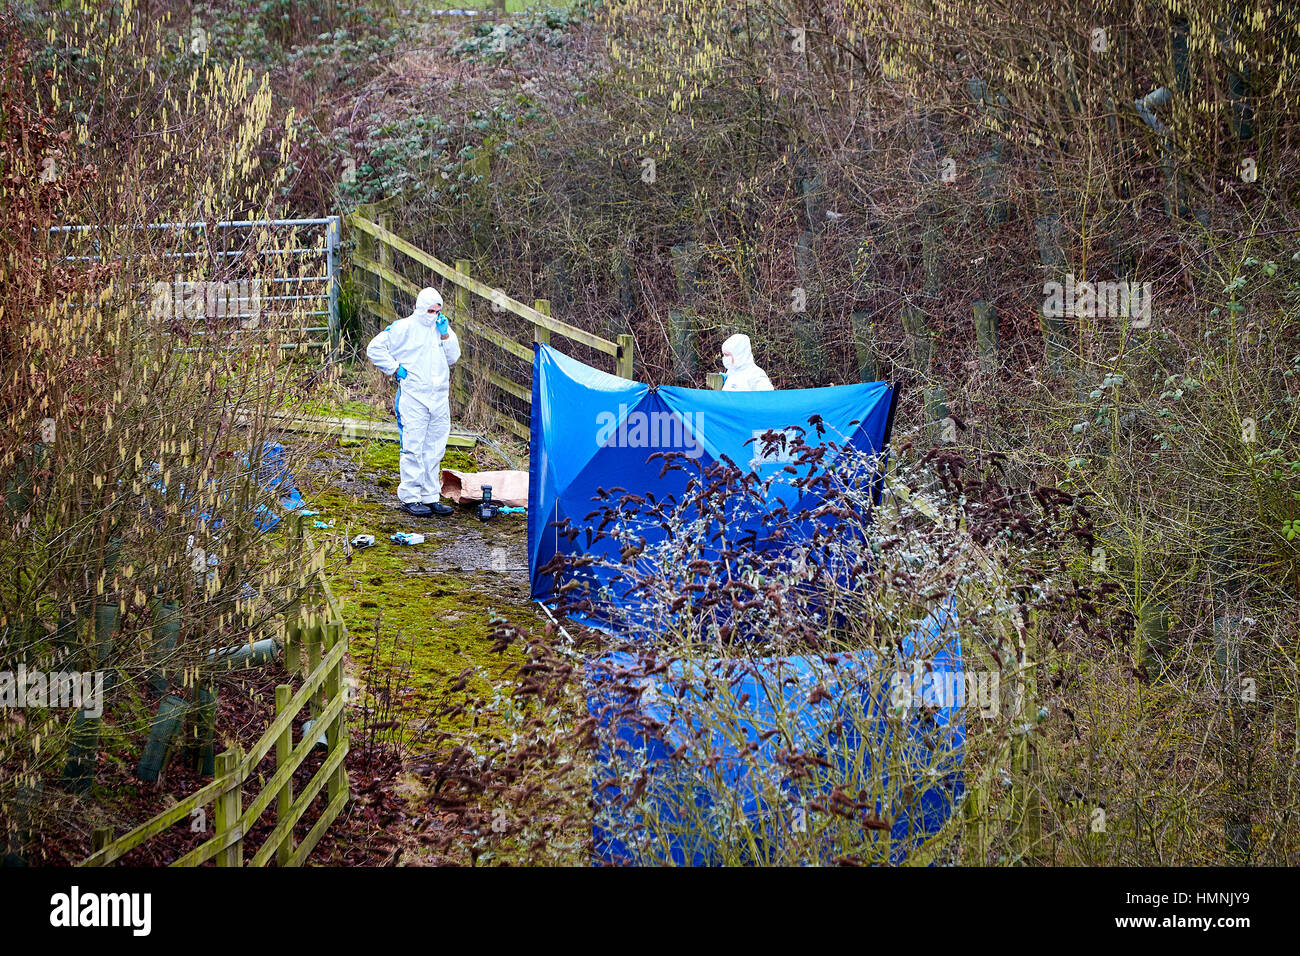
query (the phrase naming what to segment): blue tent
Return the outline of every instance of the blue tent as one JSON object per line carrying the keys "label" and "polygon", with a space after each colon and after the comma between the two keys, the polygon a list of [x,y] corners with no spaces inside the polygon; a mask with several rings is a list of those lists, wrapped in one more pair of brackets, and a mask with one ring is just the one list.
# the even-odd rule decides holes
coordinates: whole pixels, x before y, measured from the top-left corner
{"label": "blue tent", "polygon": [[[528,539],[531,598],[547,601],[558,585],[554,575],[538,571],[557,554],[581,553],[617,559],[620,546],[610,539],[589,542],[585,535],[570,541],[555,526],[567,518],[578,528],[596,507],[600,492],[619,487],[641,494],[652,493],[659,499],[683,494],[690,476],[682,471],[663,472],[663,461],[651,457],[657,452],[677,452],[704,466],[725,456],[738,465],[752,468],[761,479],[775,478],[769,503],[784,503],[793,514],[817,508],[822,499],[781,481],[790,459],[777,450],[767,455],[757,438],[767,432],[799,427],[810,430],[809,419],[818,415],[830,442],[875,456],[887,446],[896,392],[883,382],[810,389],[739,393],[642,384],[591,368],[545,345],[536,344],[532,388]],[[649,524],[643,531],[649,541],[662,533]]]}
{"label": "blue tent", "polygon": [[[838,658],[834,665],[810,656],[714,659],[687,665],[677,661],[650,677],[616,680],[618,673],[641,674],[632,655],[616,651],[588,663],[588,708],[602,728],[593,775],[593,847],[596,860],[606,864],[714,865],[729,856],[752,862],[779,861],[782,842],[804,840],[794,829],[814,830],[799,813],[817,799],[826,806],[833,791],[871,794],[856,816],[887,822],[888,840],[882,857],[896,864],[941,829],[964,791],[961,769],[965,731],[962,659],[954,603],[951,597],[906,635],[892,661],[867,651]],[[796,783],[777,754],[783,750],[817,758],[811,776]],[[857,822],[841,828],[859,853],[870,852],[871,831]],[[745,838],[721,836],[709,821],[744,818]],[[630,804],[622,796],[629,779],[644,774],[649,782]],[[895,779],[874,764],[883,753],[896,761]],[[687,751],[685,760],[670,755]]]}
{"label": "blue tent", "polygon": [[[606,587],[604,599],[625,609],[636,601],[618,588],[619,541],[594,535],[590,515],[622,489],[646,498],[680,500],[692,476],[687,470],[665,470],[657,452],[674,452],[702,465],[727,459],[769,481],[765,508],[788,508],[784,528],[808,531],[836,519],[812,514],[824,502],[820,495],[790,482],[790,457],[758,440],[763,434],[802,427],[810,444],[825,440],[844,451],[822,463],[836,478],[886,449],[897,393],[883,382],[812,389],[737,393],[646,385],[604,373],[538,343],[534,354],[528,530],[531,597],[550,604],[562,582],[541,570],[558,555],[591,555],[598,563],[580,572],[593,584]],[[866,651],[846,661],[830,704],[808,704],[809,682],[824,679],[824,667],[809,657],[745,657],[749,672],[733,690],[747,705],[724,716],[738,723],[713,749],[726,789],[769,851],[779,843],[786,807],[772,805],[774,792],[791,801],[814,799],[839,785],[865,792],[889,786],[880,769],[864,765],[861,758],[886,739],[888,752],[926,770],[920,787],[895,779],[896,788],[911,795],[868,812],[890,821],[890,860],[896,861],[943,825],[961,791],[961,749],[965,731],[959,706],[934,700],[937,710],[886,726],[887,689],[878,680],[884,663]],[[589,709],[604,729],[593,778],[595,854],[602,862],[648,861],[707,864],[720,859],[716,836],[697,826],[700,809],[714,800],[698,779],[679,779],[669,753],[694,734],[689,706],[670,708],[665,700],[690,700],[713,668],[729,669],[736,657],[666,672],[655,703],[622,700],[606,675],[621,664],[617,654],[592,662],[587,675]],[[918,624],[889,665],[896,669],[923,658],[937,675],[959,674],[962,654],[950,601]],[[829,768],[808,788],[754,779],[754,772],[780,774],[773,743],[740,753],[740,737],[759,742],[777,721],[796,728],[803,751],[820,754]],[[642,823],[620,817],[619,772],[629,763],[649,770],[648,795],[662,838],[655,853],[629,849],[626,840]],[[755,548],[781,554],[798,543],[790,537],[764,539],[762,516],[739,512],[722,516],[729,529],[755,529]],[[665,533],[648,520],[638,530],[649,543]],[[878,501],[881,476],[875,466],[865,478]],[[559,526],[567,521],[577,537],[562,534]]]}

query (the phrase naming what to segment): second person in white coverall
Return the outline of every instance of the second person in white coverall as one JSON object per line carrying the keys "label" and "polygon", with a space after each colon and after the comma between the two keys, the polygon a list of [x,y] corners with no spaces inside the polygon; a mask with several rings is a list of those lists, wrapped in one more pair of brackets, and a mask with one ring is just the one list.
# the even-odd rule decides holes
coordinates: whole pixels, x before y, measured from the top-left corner
{"label": "second person in white coverall", "polygon": [[733,334],[722,345],[722,359],[726,373],[722,390],[727,391],[750,391],[773,390],[773,386],[763,369],[754,362],[749,336],[742,334]]}
{"label": "second person in white coverall", "polygon": [[437,289],[425,288],[419,292],[412,315],[397,321],[373,338],[365,350],[368,358],[383,374],[393,376],[398,386],[394,406],[401,438],[399,499],[402,509],[417,517],[452,514],[453,508],[440,502],[441,466],[450,432],[449,386],[450,370],[461,354],[458,338],[441,310],[443,300]]}

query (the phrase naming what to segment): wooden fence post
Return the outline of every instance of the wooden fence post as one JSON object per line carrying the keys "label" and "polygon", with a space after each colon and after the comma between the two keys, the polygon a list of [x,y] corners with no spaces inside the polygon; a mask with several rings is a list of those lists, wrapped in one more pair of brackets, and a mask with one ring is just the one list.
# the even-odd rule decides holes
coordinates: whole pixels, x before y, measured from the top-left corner
{"label": "wooden fence post", "polygon": [[97,827],[93,830],[92,837],[92,853],[97,853],[101,851],[111,843],[112,839],[112,829],[108,827]]}
{"label": "wooden fence post", "polygon": [[296,512],[290,516],[291,528],[290,542],[293,550],[293,557],[300,560],[304,547],[304,517],[299,513]]}
{"label": "wooden fence post", "polygon": [[[283,731],[277,738],[275,746],[275,765],[277,770],[288,763],[292,750],[292,720],[290,720]],[[291,775],[278,793],[276,800],[276,821],[278,825],[289,819],[293,798],[293,780]],[[276,850],[276,861],[278,866],[287,866],[292,856],[294,839],[292,828],[289,828]],[[293,689],[288,685],[277,685],[275,695],[275,710],[277,718],[282,716],[288,709]]]}
{"label": "wooden fence post", "polygon": [[[533,342],[549,345],[551,340],[549,329],[535,324]],[[547,299],[537,299],[534,303],[534,308],[538,311],[547,316],[551,316],[551,302]]]}
{"label": "wooden fence post", "polygon": [[[1046,212],[1035,219],[1035,229],[1039,263],[1046,268],[1046,274],[1055,281],[1066,281],[1062,223],[1053,192],[1049,192]],[[1064,356],[1067,350],[1067,317],[1063,314],[1055,314],[1056,310],[1049,310],[1046,298],[1040,309],[1040,327],[1044,343],[1044,359],[1049,369],[1060,372],[1064,367]]]}
{"label": "wooden fence post", "polygon": [[[349,266],[350,276],[353,284],[360,292],[360,299],[364,304],[367,300],[377,302],[378,296],[374,275],[368,271],[358,268],[350,261]],[[352,233],[355,237],[355,252],[358,259],[377,260],[375,249],[376,243],[369,233],[361,229],[352,229]],[[353,214],[367,219],[371,219],[371,211],[367,205],[359,205]],[[366,311],[371,312],[377,329],[380,324],[379,318],[368,305]],[[353,224],[349,216],[349,227]]]}
{"label": "wooden fence post", "polygon": [[[342,708],[326,732],[327,748],[327,760],[335,754],[341,746],[346,746],[346,710]],[[331,704],[340,698],[344,691],[344,663],[342,657],[332,669],[326,681],[326,692]],[[341,760],[327,784],[327,804],[332,801],[347,788],[347,777],[345,764]],[[333,650],[343,636],[340,622],[332,621],[325,626],[325,642],[328,649]]]}
{"label": "wooden fence post", "polygon": [[[452,367],[452,391],[459,396],[463,404],[468,405],[470,396],[466,388],[464,367],[467,361],[473,364],[475,356],[468,354],[468,336],[463,349],[467,354]],[[471,302],[469,290],[460,285],[456,285],[453,293],[455,318],[462,327],[471,319]],[[469,260],[457,259],[455,263],[455,271],[468,277],[471,264]]]}
{"label": "wooden fence post", "polygon": [[630,334],[619,334],[616,338],[618,349],[616,357],[616,374],[622,378],[632,380],[634,375],[634,337]]}
{"label": "wooden fence post", "polygon": [[[285,519],[289,524],[286,536],[288,556],[286,562],[289,568],[300,569],[302,565],[302,557],[305,547],[305,535],[304,524],[305,520],[299,511],[295,511]],[[300,617],[302,605],[301,596],[295,596],[289,603],[285,611],[287,619],[293,620]],[[300,587],[306,581],[299,581]]]}
{"label": "wooden fence post", "polygon": [[1030,862],[1037,862],[1042,849],[1042,804],[1037,782],[1039,775],[1040,761],[1038,749],[1026,734],[1026,750],[1024,766],[1026,809],[1026,855]]}
{"label": "wooden fence post", "polygon": [[[307,630],[307,667],[306,676],[313,675],[320,666],[322,658],[323,627],[314,614]],[[310,702],[311,720],[318,720],[323,708],[322,703],[323,691],[319,688],[311,695]],[[313,725],[312,733],[319,736],[319,730]]]}
{"label": "wooden fence post", "polygon": [[1013,852],[1023,854],[1024,850],[1025,806],[1025,783],[1022,771],[1023,761],[1023,733],[1017,733],[1011,741],[1010,748],[1011,781],[1009,822],[1010,826],[1010,841]]}
{"label": "wooden fence post", "polygon": [[931,200],[923,203],[919,213],[923,224],[921,240],[922,249],[923,289],[927,296],[938,296],[945,285],[944,268],[944,256],[945,238],[942,210],[938,202]]}
{"label": "wooden fence post", "polygon": [[[396,312],[394,304],[394,287],[388,280],[381,277],[379,281],[379,303],[381,307],[379,326],[383,325],[385,313],[381,310],[387,309]],[[377,240],[377,257],[380,264],[390,271],[393,267],[393,250],[387,242]],[[385,230],[391,232],[392,220],[391,214],[384,213],[378,216],[377,222]]]}
{"label": "wooden fence post", "polygon": [[[453,296],[455,316],[459,322],[466,322],[470,317],[470,294],[468,290],[457,283],[454,290]],[[471,264],[470,260],[459,259],[455,260],[455,271],[469,277]]]}
{"label": "wooden fence post", "polygon": [[956,430],[955,421],[951,418],[947,402],[946,390],[939,384],[925,390],[925,401],[927,429],[933,440],[940,444],[949,444],[956,441]]}
{"label": "wooden fence post", "polygon": [[866,312],[853,312],[850,317],[851,331],[857,365],[858,382],[874,382],[884,378],[879,373],[873,350],[874,326]]}
{"label": "wooden fence post", "polygon": [[296,614],[286,621],[285,630],[284,658],[286,670],[291,674],[298,672],[301,666],[301,624]]}
{"label": "wooden fence post", "polygon": [[[668,326],[675,373],[682,378],[693,378],[699,369],[699,350],[697,328],[698,307],[701,301],[700,276],[701,248],[697,241],[684,241],[670,247],[671,261],[676,280],[678,303],[668,309]],[[623,376],[621,369],[615,373],[629,379],[631,375]]]}
{"label": "wooden fence post", "polygon": [[1033,863],[1038,853],[1041,836],[1041,805],[1035,782],[1038,765],[1038,755],[1027,730],[1019,734],[1013,746],[1013,814],[1012,818],[1015,848],[1019,855],[1022,863]]}
{"label": "wooden fence post", "polygon": [[980,370],[990,374],[996,372],[998,361],[998,330],[996,305],[984,300],[976,300],[972,307],[977,336]]}
{"label": "wooden fence post", "polygon": [[931,352],[930,332],[924,311],[916,306],[909,305],[904,307],[901,313],[902,323],[911,343],[911,350],[916,372],[925,373],[930,368]]}
{"label": "wooden fence post", "polygon": [[[229,781],[228,788],[216,798],[216,832],[218,837],[224,837],[232,830],[237,828],[242,811],[242,780],[236,777]],[[242,867],[242,852],[243,834],[239,833],[235,841],[216,855],[214,864],[221,867]],[[216,757],[216,774],[220,779],[234,774],[239,762],[237,751],[227,750]]]}

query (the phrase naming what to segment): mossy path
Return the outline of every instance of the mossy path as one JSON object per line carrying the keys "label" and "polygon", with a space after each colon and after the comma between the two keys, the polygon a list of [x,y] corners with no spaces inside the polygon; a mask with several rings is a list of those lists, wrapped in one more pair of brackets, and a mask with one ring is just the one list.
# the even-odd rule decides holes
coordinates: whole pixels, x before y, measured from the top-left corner
{"label": "mossy path", "polygon": [[[490,700],[523,660],[518,645],[494,650],[496,623],[510,622],[530,634],[540,634],[545,621],[528,599],[525,517],[501,514],[487,522],[478,521],[475,509],[463,505],[447,518],[416,519],[399,510],[395,493],[399,450],[395,443],[375,440],[360,443],[344,441],[327,444],[298,482],[312,519],[328,527],[308,526],[314,538],[331,546],[328,576],[351,636],[350,654],[360,686],[360,714],[354,718],[354,750],[377,738],[396,747],[405,767],[442,748],[461,745],[479,753],[497,729],[474,701]],[[412,839],[388,832],[403,844],[403,864],[459,862],[421,852],[422,836],[435,823],[427,801],[427,782],[403,768],[396,785],[407,806],[392,821]],[[466,472],[506,467],[481,445],[473,455],[450,449],[443,466]],[[398,530],[423,533],[425,543],[406,547],[389,540]],[[347,543],[358,534],[373,534],[375,546],[351,550]]]}

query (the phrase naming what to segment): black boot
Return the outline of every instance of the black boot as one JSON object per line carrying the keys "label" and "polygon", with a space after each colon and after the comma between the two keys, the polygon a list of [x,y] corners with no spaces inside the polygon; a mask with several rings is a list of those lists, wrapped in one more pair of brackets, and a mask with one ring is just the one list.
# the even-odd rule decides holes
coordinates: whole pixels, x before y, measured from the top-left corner
{"label": "black boot", "polygon": [[435,501],[425,503],[431,514],[444,517],[453,514],[454,510],[451,506],[444,504],[439,501]]}
{"label": "black boot", "polygon": [[429,517],[431,513],[429,507],[424,504],[417,502],[409,502],[402,505],[400,509],[412,516],[422,518]]}

